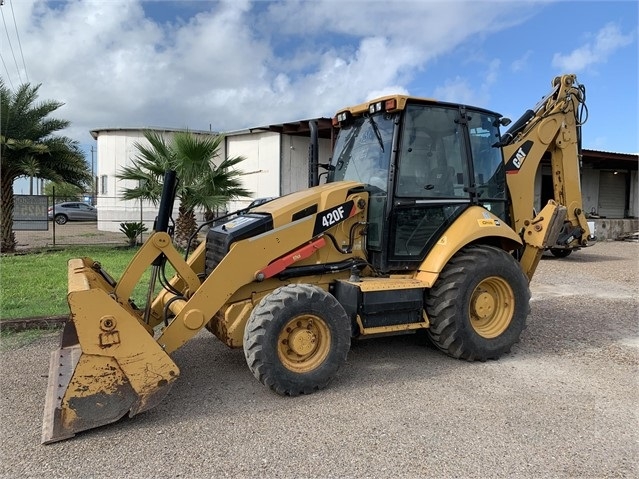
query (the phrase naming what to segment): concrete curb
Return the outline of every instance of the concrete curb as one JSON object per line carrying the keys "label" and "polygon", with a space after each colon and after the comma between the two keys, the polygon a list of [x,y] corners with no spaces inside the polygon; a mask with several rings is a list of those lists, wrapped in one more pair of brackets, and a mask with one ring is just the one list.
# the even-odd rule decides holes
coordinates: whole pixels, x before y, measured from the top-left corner
{"label": "concrete curb", "polygon": [[0,320],[0,332],[8,331],[17,332],[35,329],[54,329],[63,327],[69,316],[47,316],[49,317],[26,318],[20,319]]}

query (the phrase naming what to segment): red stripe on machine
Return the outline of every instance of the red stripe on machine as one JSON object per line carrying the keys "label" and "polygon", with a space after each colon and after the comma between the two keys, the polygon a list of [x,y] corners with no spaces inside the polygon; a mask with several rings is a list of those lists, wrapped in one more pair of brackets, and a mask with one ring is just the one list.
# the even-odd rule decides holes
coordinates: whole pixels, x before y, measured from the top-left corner
{"label": "red stripe on machine", "polygon": [[309,257],[326,244],[324,237],[321,237],[304,246],[279,258],[255,274],[256,279],[259,276],[264,279],[270,278],[278,274],[291,265],[301,260]]}

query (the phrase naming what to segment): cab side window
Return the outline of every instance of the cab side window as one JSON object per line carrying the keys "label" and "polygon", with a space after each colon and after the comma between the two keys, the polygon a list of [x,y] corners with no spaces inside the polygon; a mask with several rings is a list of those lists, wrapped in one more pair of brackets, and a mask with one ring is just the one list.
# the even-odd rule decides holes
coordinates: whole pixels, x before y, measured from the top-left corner
{"label": "cab side window", "polygon": [[501,148],[492,146],[499,140],[498,118],[494,115],[475,112],[470,115],[468,123],[474,175],[473,181],[475,190],[479,196],[479,200],[483,206],[494,214],[507,221],[506,194],[505,175],[503,157]]}
{"label": "cab side window", "polygon": [[499,140],[499,131],[497,126],[495,125],[497,118],[490,115],[476,113],[471,116],[469,123],[470,142],[472,153],[475,185],[481,194],[481,198],[504,198],[505,192],[505,178],[501,169],[503,162],[501,148],[491,146]]}

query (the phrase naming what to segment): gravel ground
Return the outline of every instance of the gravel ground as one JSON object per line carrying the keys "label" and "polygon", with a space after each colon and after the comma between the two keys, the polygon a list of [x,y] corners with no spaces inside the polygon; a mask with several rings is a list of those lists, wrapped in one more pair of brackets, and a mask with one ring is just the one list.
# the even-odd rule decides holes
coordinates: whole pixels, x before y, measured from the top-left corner
{"label": "gravel ground", "polygon": [[126,245],[126,238],[124,234],[120,232],[101,231],[97,229],[97,222],[69,222],[64,225],[54,225],[53,222],[49,222],[49,231],[16,231],[17,251],[40,249],[53,246],[83,245],[97,245],[101,244]]}
{"label": "gravel ground", "polygon": [[79,434],[73,439],[47,446],[40,445],[41,418],[47,379],[49,351],[57,347],[57,335],[49,334],[29,345],[1,353],[2,373],[0,380],[2,403],[0,419],[2,477],[350,477],[479,477],[639,477],[638,379],[639,365],[638,301],[639,295],[639,243],[601,243],[562,260],[544,257],[533,282],[532,312],[521,342],[499,361],[472,363],[454,360],[420,343],[414,335],[355,342],[345,366],[328,389],[306,397],[282,398],[268,391],[250,374],[241,351],[228,349],[207,333],[203,332],[173,355],[183,373],[166,399],[155,409],[119,423]]}

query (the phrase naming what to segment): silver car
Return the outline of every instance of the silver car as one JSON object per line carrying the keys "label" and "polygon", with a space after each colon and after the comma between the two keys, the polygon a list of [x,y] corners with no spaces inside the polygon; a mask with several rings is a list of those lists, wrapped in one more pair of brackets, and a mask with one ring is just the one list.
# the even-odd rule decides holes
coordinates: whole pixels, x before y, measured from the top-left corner
{"label": "silver car", "polygon": [[64,202],[48,208],[48,218],[55,220],[56,224],[63,225],[70,221],[97,221],[97,208],[82,202]]}

